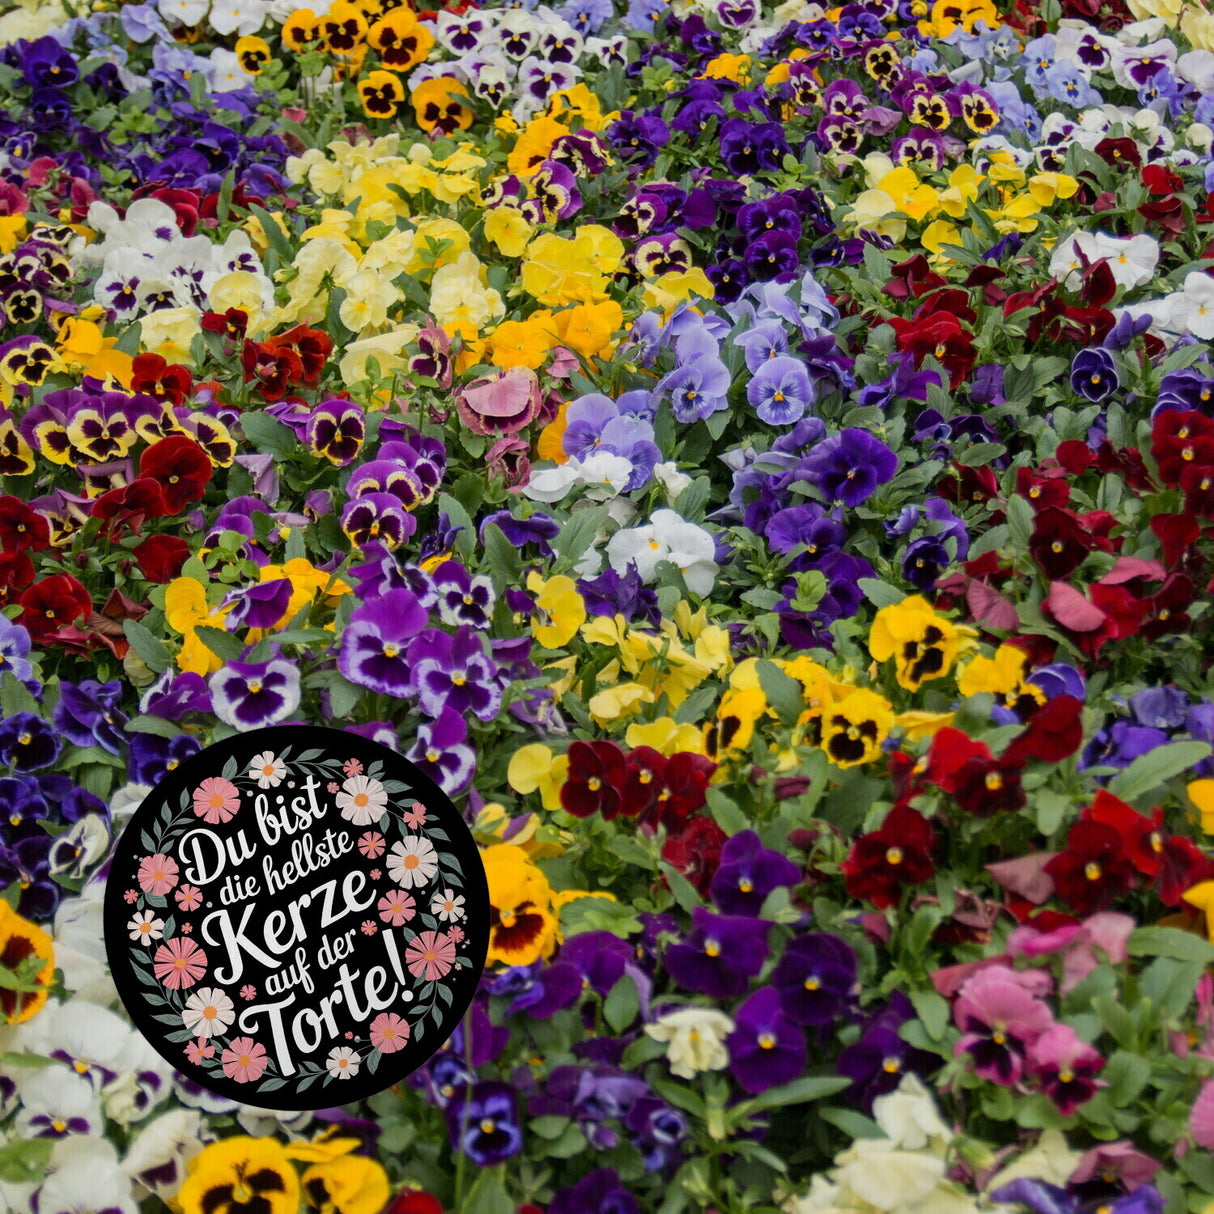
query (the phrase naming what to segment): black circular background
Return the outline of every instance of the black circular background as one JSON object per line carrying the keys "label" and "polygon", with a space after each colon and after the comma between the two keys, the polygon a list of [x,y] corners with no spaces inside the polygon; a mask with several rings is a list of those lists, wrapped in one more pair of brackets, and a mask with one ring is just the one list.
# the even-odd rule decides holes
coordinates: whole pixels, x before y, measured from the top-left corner
{"label": "black circular background", "polygon": [[[154,788],[126,824],[111,857],[105,893],[104,920],[105,945],[113,978],[127,1012],[146,1039],[171,1066],[213,1093],[252,1106],[283,1110],[312,1110],[352,1103],[387,1089],[424,1064],[449,1038],[473,1000],[485,965],[490,932],[488,886],[479,851],[470,831],[448,796],[409,760],[389,748],[353,733],[319,726],[283,725],[241,733],[216,743],[184,761]],[[425,837],[429,826],[438,824],[449,838],[441,847],[455,854],[464,870],[465,934],[460,950],[473,964],[453,969],[441,980],[453,996],[438,1024],[428,1023],[422,1041],[411,1038],[403,1050],[382,1055],[373,1075],[364,1065],[349,1080],[330,1079],[325,1071],[305,1092],[296,1092],[289,1084],[262,1095],[253,1083],[240,1084],[188,1061],[182,1044],[167,1042],[168,1027],[157,1020],[130,961],[132,947],[126,926],[135,909],[123,899],[126,889],[136,886],[137,861],[149,851],[140,838],[167,804],[176,811],[182,792],[196,788],[206,778],[220,775],[226,762],[235,756],[240,776],[245,774],[253,757],[269,749],[276,754],[290,746],[289,764],[304,751],[321,750],[325,757],[358,758],[366,769],[381,760],[384,780],[399,780],[411,788],[404,800],[424,804],[428,820],[418,833]],[[250,918],[250,933],[270,911],[283,908],[306,884],[304,879],[294,888],[258,896],[259,911]],[[358,832],[374,827],[352,827],[331,804],[322,822]],[[312,975],[320,992],[325,990],[326,975],[313,952]],[[225,834],[247,823],[240,813],[228,824],[208,827]],[[289,854],[291,837],[267,850]],[[319,1063],[336,1039],[326,1039],[317,1051]],[[357,960],[361,937],[356,933],[352,960]],[[237,1022],[226,1036],[241,1035]],[[396,1010],[403,1014],[411,1005],[403,1002]],[[269,1058],[276,1057],[273,1048],[265,1042]]]}

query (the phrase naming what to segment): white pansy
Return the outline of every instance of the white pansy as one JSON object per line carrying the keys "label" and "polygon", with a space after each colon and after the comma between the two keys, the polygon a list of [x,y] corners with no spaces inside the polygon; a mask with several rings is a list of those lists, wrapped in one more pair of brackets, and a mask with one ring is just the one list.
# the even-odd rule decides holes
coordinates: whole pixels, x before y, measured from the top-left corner
{"label": "white pansy", "polygon": [[692,482],[692,477],[679,471],[676,464],[670,460],[654,465],[654,477],[661,485],[666,495],[667,501],[672,504],[675,500]]}
{"label": "white pansy", "polygon": [[260,0],[213,0],[207,22],[217,32],[224,35],[248,36],[257,33],[265,22],[268,6]]}
{"label": "white pansy", "polygon": [[155,1195],[163,1201],[175,1196],[184,1181],[188,1162],[203,1149],[204,1126],[200,1115],[196,1110],[174,1109],[154,1119],[141,1129],[131,1143],[121,1164],[123,1170],[139,1189]]}
{"label": "white pansy", "polygon": [[212,52],[209,58],[209,75],[212,90],[220,93],[240,89],[251,83],[253,78],[243,67],[238,56],[234,52],[218,46]]}
{"label": "white pansy", "polygon": [[635,564],[643,581],[648,583],[655,579],[658,563],[667,560],[679,568],[689,591],[703,597],[711,591],[718,568],[714,560],[715,542],[710,534],[698,525],[687,522],[672,510],[660,509],[653,513],[649,524],[617,532],[607,543],[607,556],[617,573],[623,573],[629,564]]}
{"label": "white pansy", "polygon": [[873,1116],[880,1128],[897,1147],[912,1151],[922,1150],[934,1137],[946,1142],[954,1135],[940,1116],[932,1096],[919,1078],[913,1074],[906,1074],[897,1090],[877,1098],[873,1104]]}
{"label": "white pansy", "polygon": [[102,1090],[102,1098],[106,1116],[124,1127],[145,1120],[171,1094],[173,1070],[140,1033],[131,1031],[120,1061],[121,1074]]}
{"label": "white pansy", "polygon": [[[63,900],[56,914],[52,936],[56,967],[63,972],[65,989],[97,1004],[111,1005],[118,1002],[118,994],[109,972],[103,933],[103,910],[104,882],[94,880],[86,884],[79,897]],[[47,1015],[49,1008],[31,1023],[35,1024]]]}
{"label": "white pansy", "polygon": [[152,791],[152,786],[139,783],[129,783],[122,786],[113,793],[110,802],[110,812],[115,823],[125,824]]}
{"label": "white pansy", "polygon": [[90,1080],[58,1064],[27,1068],[16,1084],[21,1107],[17,1114],[15,1128],[21,1136],[60,1138],[98,1133],[104,1129],[104,1120],[100,1103]]}
{"label": "white pansy", "polygon": [[880,1211],[904,1210],[924,1202],[934,1193],[944,1178],[946,1167],[945,1159],[930,1153],[899,1150],[885,1139],[861,1139],[840,1157],[835,1177],[841,1188],[848,1190],[863,1202]]}
{"label": "white pansy", "polygon": [[75,1074],[93,1082],[98,1089],[110,1082],[125,1069],[125,1056],[135,1032],[121,1016],[109,1009],[79,998],[60,1004],[48,1004],[38,1016],[21,1026],[19,1039],[22,1048],[33,1054],[56,1058],[67,1064]]}
{"label": "white pansy", "polygon": [[1193,271],[1186,276],[1182,290],[1171,295],[1170,325],[1175,329],[1203,340],[1214,338],[1214,278],[1200,271]]}
{"label": "white pansy", "polygon": [[52,1150],[48,1177],[38,1192],[37,1207],[39,1214],[127,1214],[139,1214],[131,1192],[131,1181],[119,1164],[115,1148],[105,1139],[89,1136],[74,1136],[58,1141]]}
{"label": "white pansy", "polygon": [[254,1138],[275,1136],[284,1130],[293,1137],[302,1133],[314,1121],[314,1114],[310,1111],[272,1110],[250,1105],[238,1105],[236,1111],[237,1120],[246,1133]]}
{"label": "white pansy", "polygon": [[734,1022],[723,1012],[702,1008],[686,1008],[660,1017],[656,1022],[645,1026],[645,1032],[656,1041],[667,1043],[667,1060],[674,1076],[690,1080],[703,1071],[721,1070],[730,1062],[724,1039],[734,1030]]}
{"label": "white pansy", "polygon": [[98,814],[87,814],[78,820],[67,833],[56,838],[49,853],[50,873],[74,880],[81,878],[91,867],[102,859],[108,852],[111,838],[109,828],[104,818]]}
{"label": "white pansy", "polygon": [[1034,1179],[1060,1187],[1066,1186],[1082,1158],[1082,1152],[1071,1149],[1061,1131],[1051,1128],[1043,1131],[1033,1147],[1016,1158],[987,1181],[986,1192],[992,1193],[1018,1179]]}
{"label": "white pansy", "polygon": [[158,0],[157,7],[160,14],[166,21],[172,21],[188,27],[197,25],[205,16],[209,7],[209,0]]}
{"label": "white pansy", "polygon": [[1091,265],[1104,257],[1117,285],[1129,290],[1147,283],[1153,278],[1160,254],[1159,242],[1150,236],[1142,234],[1127,238],[1116,238],[1100,232],[1093,233],[1080,231],[1055,245],[1049,266],[1051,275],[1062,278],[1068,289],[1077,289],[1082,277],[1081,253]]}

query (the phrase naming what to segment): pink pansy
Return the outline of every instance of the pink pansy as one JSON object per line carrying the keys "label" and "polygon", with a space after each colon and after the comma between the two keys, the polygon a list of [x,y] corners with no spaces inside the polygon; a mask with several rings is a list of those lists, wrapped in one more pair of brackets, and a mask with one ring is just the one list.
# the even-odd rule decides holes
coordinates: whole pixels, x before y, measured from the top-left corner
{"label": "pink pansy", "polygon": [[197,887],[185,884],[178,889],[175,895],[176,902],[182,911],[189,912],[198,909],[202,904],[203,900],[202,893]]}
{"label": "pink pansy", "polygon": [[137,874],[137,880],[144,893],[156,896],[163,896],[169,893],[177,883],[179,871],[177,862],[164,854],[158,853],[142,859]]}
{"label": "pink pansy", "polygon": [[346,776],[352,778],[363,773],[363,765],[358,759],[352,758],[343,763],[343,771]]}
{"label": "pink pansy", "polygon": [[416,909],[415,902],[412,896],[405,891],[397,889],[390,891],[380,899],[377,907],[380,919],[394,927],[402,925],[414,917]]}
{"label": "pink pansy", "polygon": [[432,931],[426,931],[419,934],[407,947],[405,959],[407,967],[414,977],[421,977],[428,982],[444,977],[452,968],[455,960],[455,944],[448,936]]}
{"label": "pink pansy", "polygon": [[234,817],[240,806],[240,797],[238,789],[232,782],[221,777],[212,777],[203,781],[193,794],[193,811],[208,824],[213,825],[226,823]]}
{"label": "pink pansy", "polygon": [[1205,1149],[1214,1151],[1214,1080],[1207,1080],[1199,1093],[1190,1113],[1190,1130],[1197,1145]]}
{"label": "pink pansy", "polygon": [[532,422],[539,414],[543,403],[538,379],[534,371],[523,367],[513,367],[495,374],[482,377],[468,384],[456,394],[456,407],[460,417],[473,433],[495,438],[518,431]]}
{"label": "pink pansy", "polygon": [[414,802],[402,815],[403,820],[410,828],[419,829],[427,820],[426,808],[419,802]]}
{"label": "pink pansy", "polygon": [[1082,1041],[1068,1025],[1055,1023],[1029,1045],[1029,1067],[1033,1076],[1063,1116],[1071,1116],[1079,1106],[1091,1099],[1099,1088],[1108,1085],[1095,1077],[1105,1065],[1105,1059],[1094,1049]]}
{"label": "pink pansy", "polygon": [[977,972],[962,985],[954,1010],[954,1021],[964,1034],[955,1047],[956,1056],[970,1055],[980,1076],[1005,1086],[1017,1084],[1024,1071],[1027,1051],[1034,1041],[1053,1024],[1052,1012],[1036,995],[1047,993],[1052,985],[1048,975],[1037,971],[1017,972],[1002,966],[994,966]]}
{"label": "pink pansy", "polygon": [[1061,994],[1066,995],[1084,978],[1102,963],[1117,965],[1124,963],[1128,956],[1127,948],[1129,936],[1138,925],[1131,916],[1112,912],[1101,912],[1091,916],[1083,923],[1081,933],[1064,956]]}
{"label": "pink pansy", "polygon": [[159,946],[154,957],[154,974],[168,989],[184,989],[192,986],[206,973],[207,961],[205,953],[194,941],[178,937]]}
{"label": "pink pansy", "polygon": [[1144,1184],[1150,1183],[1163,1164],[1136,1149],[1129,1140],[1100,1145],[1088,1150],[1082,1157],[1068,1180],[1069,1185],[1083,1184],[1093,1180],[1104,1182],[1114,1178],[1124,1184],[1128,1191],[1132,1192]]}
{"label": "pink pansy", "polygon": [[405,1047],[410,1037],[410,1028],[407,1022],[394,1013],[384,1012],[377,1016],[370,1024],[370,1038],[372,1045],[382,1053],[394,1053]]}
{"label": "pink pansy", "polygon": [[385,840],[383,835],[377,832],[367,832],[358,839],[358,850],[366,859],[375,859],[382,855],[385,849]]}
{"label": "pink pansy", "polygon": [[253,1082],[260,1078],[266,1069],[269,1062],[264,1046],[246,1037],[240,1037],[232,1040],[221,1056],[222,1067],[225,1075],[234,1081],[240,1083]]}

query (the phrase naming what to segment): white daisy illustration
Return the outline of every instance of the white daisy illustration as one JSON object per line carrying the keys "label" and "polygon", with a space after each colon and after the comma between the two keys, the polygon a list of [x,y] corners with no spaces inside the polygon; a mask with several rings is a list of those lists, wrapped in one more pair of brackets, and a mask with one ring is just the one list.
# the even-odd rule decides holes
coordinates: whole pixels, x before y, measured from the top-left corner
{"label": "white daisy illustration", "polygon": [[388,796],[383,786],[379,781],[363,775],[356,775],[346,780],[334,799],[344,818],[356,826],[366,826],[378,821],[388,803]]}
{"label": "white daisy illustration", "polygon": [[387,859],[387,866],[389,877],[403,889],[420,888],[433,878],[438,869],[437,853],[432,843],[425,837],[417,836],[395,843],[392,848]]}
{"label": "white daisy illustration", "polygon": [[182,1011],[182,1019],[185,1026],[198,1037],[208,1038],[221,1035],[235,1020],[234,1003],[223,990],[216,988],[203,988],[191,995]]}
{"label": "white daisy illustration", "polygon": [[164,921],[149,911],[134,915],[127,924],[131,940],[149,946],[152,942],[160,940],[163,935]]}
{"label": "white daisy illustration", "polygon": [[359,1055],[351,1047],[338,1047],[330,1052],[326,1061],[326,1067],[330,1076],[337,1079],[350,1079],[358,1073],[360,1066]]}
{"label": "white daisy illustration", "polygon": [[254,756],[249,769],[249,777],[257,781],[259,788],[263,789],[276,788],[286,776],[286,764],[271,751],[266,751]]}

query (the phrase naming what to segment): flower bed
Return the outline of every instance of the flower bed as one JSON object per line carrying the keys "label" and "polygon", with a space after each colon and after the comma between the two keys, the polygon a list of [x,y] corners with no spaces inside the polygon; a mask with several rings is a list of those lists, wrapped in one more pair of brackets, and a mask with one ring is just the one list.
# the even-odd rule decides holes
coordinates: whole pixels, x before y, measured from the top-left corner
{"label": "flower bed", "polygon": [[[540,1214],[1101,1212],[1199,1214],[1214,1207],[1214,722],[1209,603],[1214,505],[1214,18],[1193,0],[873,1],[829,10],[805,1],[570,0],[563,8],[184,0],[67,10],[33,0],[0,16],[0,679],[0,1007],[5,1019],[0,1194],[13,1211],[220,1214]],[[488,964],[473,1007],[452,1039],[404,1083],[358,1105],[293,1115],[220,1099],[172,1070],[125,1019],[106,965],[100,925],[107,856],[149,789],[210,742],[288,721],[332,725],[398,749],[456,800],[481,847],[493,912]],[[133,890],[130,935],[182,1014],[183,1055],[252,1088],[268,1067],[266,1044],[239,1033],[190,925],[202,897],[164,855],[148,853]],[[412,942],[411,972],[440,978],[462,936],[462,906],[419,841],[384,859],[399,887],[375,912]],[[351,765],[329,791],[360,828],[388,792]],[[227,777],[203,783],[191,805],[210,824],[240,811]],[[375,1056],[401,1048],[397,1016],[371,1025]],[[353,1077],[368,1060],[351,1046],[317,1063]],[[280,757],[267,750],[249,779],[281,781]],[[369,829],[358,845],[373,860],[386,843]]]}

